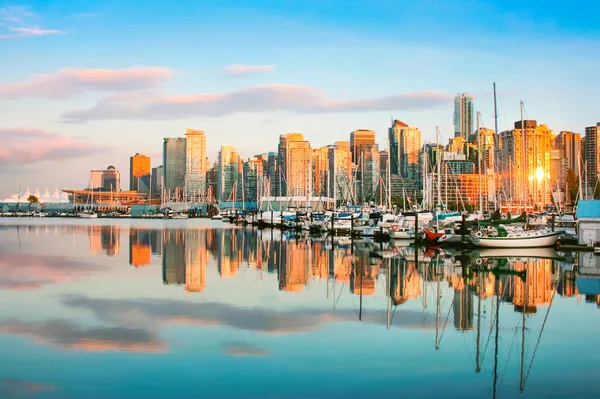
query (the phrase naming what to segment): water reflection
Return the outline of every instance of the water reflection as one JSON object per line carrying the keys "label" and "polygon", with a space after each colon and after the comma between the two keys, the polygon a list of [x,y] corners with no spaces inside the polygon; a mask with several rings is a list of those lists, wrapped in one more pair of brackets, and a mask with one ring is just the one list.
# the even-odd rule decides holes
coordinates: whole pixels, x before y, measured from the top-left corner
{"label": "water reflection", "polygon": [[[180,351],[186,340],[173,339],[175,331],[217,330],[211,340],[223,356],[277,359],[283,351],[275,336],[295,337],[300,347],[311,348],[315,338],[335,337],[329,346],[314,350],[326,353],[368,326],[374,352],[393,351],[389,364],[397,365],[399,353],[406,358],[406,378],[426,375],[427,365],[408,367],[423,353],[429,361],[444,363],[461,380],[472,374],[484,375],[473,395],[496,397],[501,387],[511,396],[530,387],[529,377],[538,378],[532,396],[544,396],[542,381],[551,374],[546,365],[560,350],[562,336],[572,328],[589,329],[590,312],[600,308],[600,258],[590,253],[571,254],[546,249],[449,252],[434,248],[416,248],[399,243],[384,244],[324,237],[310,239],[270,230],[207,228],[174,228],[156,229],[143,226],[80,225],[3,227],[0,238],[16,241],[16,245],[0,252],[0,291],[43,293],[45,288],[56,287],[50,296],[55,299],[59,310],[24,315],[10,311],[0,319],[0,349],[3,336],[28,338],[32,344],[73,352],[118,351],[171,354]],[[117,289],[97,289],[93,282],[107,275],[98,285],[122,282],[125,287],[138,287],[137,294],[117,295]],[[65,255],[54,254],[49,248],[70,242],[72,251]],[[32,298],[23,296],[13,302],[15,309]],[[348,356],[367,356],[347,348]],[[473,362],[463,370],[460,359]],[[86,240],[85,253],[76,252]],[[128,253],[120,250],[127,239]],[[591,359],[599,360],[596,354],[584,354]],[[41,249],[44,236],[49,244]],[[379,335],[389,330],[390,336]]]}

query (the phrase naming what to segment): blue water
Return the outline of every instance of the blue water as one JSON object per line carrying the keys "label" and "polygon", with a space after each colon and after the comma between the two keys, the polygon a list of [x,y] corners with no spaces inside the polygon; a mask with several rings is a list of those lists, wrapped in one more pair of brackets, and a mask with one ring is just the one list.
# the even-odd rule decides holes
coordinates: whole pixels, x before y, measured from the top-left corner
{"label": "blue water", "polygon": [[526,256],[508,251],[501,257],[484,257],[477,261],[478,254],[406,247],[389,247],[367,242],[346,242],[322,238],[314,240],[276,232],[237,228],[220,221],[188,220],[72,220],[0,219],[0,398],[316,398],[415,397],[482,398],[599,397],[600,292],[593,291],[600,276],[600,256],[531,250]]}

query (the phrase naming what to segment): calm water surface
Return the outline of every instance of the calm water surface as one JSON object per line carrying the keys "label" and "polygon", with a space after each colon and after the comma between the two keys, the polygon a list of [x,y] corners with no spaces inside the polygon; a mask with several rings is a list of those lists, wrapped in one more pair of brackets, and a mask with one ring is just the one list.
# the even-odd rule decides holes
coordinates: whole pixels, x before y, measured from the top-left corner
{"label": "calm water surface", "polygon": [[551,250],[452,253],[438,250],[376,244],[325,239],[308,240],[276,232],[234,228],[226,223],[209,221],[1,219],[0,232],[0,398],[291,398],[440,397],[481,398],[600,397],[600,258],[590,254],[557,253]]}

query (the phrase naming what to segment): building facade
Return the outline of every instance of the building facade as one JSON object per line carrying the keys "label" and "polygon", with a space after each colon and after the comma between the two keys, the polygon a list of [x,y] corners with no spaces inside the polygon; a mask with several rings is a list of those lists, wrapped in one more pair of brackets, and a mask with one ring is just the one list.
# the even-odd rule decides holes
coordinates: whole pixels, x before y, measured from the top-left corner
{"label": "building facade", "polygon": [[186,139],[185,175],[184,180],[184,184],[186,192],[187,200],[199,201],[205,197],[206,191],[207,155],[206,154],[206,137],[203,130],[196,130],[187,128],[185,133]]}
{"label": "building facade", "polygon": [[521,121],[515,122],[515,128],[509,131],[505,131],[500,134],[501,149],[499,158],[502,176],[502,188],[504,195],[508,202],[517,203],[529,207],[536,206],[540,207],[551,203],[551,187],[550,183],[551,161],[552,131],[545,125],[538,125],[535,120],[523,120],[524,130],[521,126]]}
{"label": "building facade", "polygon": [[362,152],[371,146],[371,145],[375,144],[375,139],[376,135],[374,131],[363,129],[359,129],[351,132],[350,137],[350,148],[352,155],[352,162],[356,165],[360,164],[360,159]]}
{"label": "building facade", "polygon": [[415,127],[411,127],[402,121],[394,120],[391,127],[388,130],[390,150],[389,157],[391,164],[391,173],[410,179],[419,179],[419,154],[421,147],[421,133],[419,129]]}
{"label": "building facade", "polygon": [[319,196],[327,196],[328,172],[328,154],[329,150],[326,146],[321,148],[315,149],[313,150],[312,165],[312,180],[313,184],[312,191],[312,195]]}
{"label": "building facade", "polygon": [[567,131],[561,131],[555,138],[553,149],[558,150],[560,162],[558,174],[553,176],[554,179],[558,178],[561,187],[565,188],[569,169],[573,171],[577,177],[580,175],[580,171],[583,164],[580,159],[581,155],[581,139],[580,134]]}
{"label": "building facade", "polygon": [[378,189],[380,185],[380,155],[377,143],[365,148],[362,153],[362,160],[359,168],[360,184],[357,184],[358,199],[361,203],[370,202],[379,203]]}
{"label": "building facade", "polygon": [[151,171],[151,160],[148,156],[137,153],[134,156],[130,157],[130,191],[150,191]]}
{"label": "building facade", "polygon": [[583,194],[588,198],[592,197],[600,175],[600,121],[596,126],[586,127],[585,132],[585,138],[583,152],[583,159],[585,166],[586,181],[585,188],[587,192]]}
{"label": "building facade", "polygon": [[166,192],[169,199],[178,198],[182,199],[183,191],[185,184],[186,160],[186,137],[176,137],[174,138],[165,138],[163,142],[163,170],[164,174],[163,181],[164,189]]}
{"label": "building facade", "polygon": [[228,146],[222,146],[218,156],[217,185],[217,198],[221,201],[233,201],[237,194],[237,188],[234,193],[234,189],[238,183],[239,173],[241,172],[240,167],[240,161],[239,156],[234,147]]}
{"label": "building facade", "polygon": [[162,194],[163,178],[164,173],[162,164],[158,166],[153,168],[152,167],[151,180],[151,190],[153,196],[158,196]]}
{"label": "building facade", "polygon": [[352,162],[349,142],[339,141],[328,147],[328,190],[327,197],[336,199],[337,204],[350,201],[352,196]]}
{"label": "building facade", "polygon": [[475,113],[474,110],[473,96],[469,95],[466,93],[460,93],[455,96],[454,103],[454,137],[461,137],[466,141],[468,140],[470,135],[474,132],[473,127],[473,121]]}

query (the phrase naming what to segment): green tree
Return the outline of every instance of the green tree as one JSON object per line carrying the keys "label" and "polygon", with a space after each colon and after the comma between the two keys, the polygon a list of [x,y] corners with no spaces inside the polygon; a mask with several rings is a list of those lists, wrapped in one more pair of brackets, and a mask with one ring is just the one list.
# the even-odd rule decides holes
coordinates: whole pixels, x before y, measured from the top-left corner
{"label": "green tree", "polygon": [[30,203],[39,203],[39,199],[34,195],[30,195],[27,200]]}
{"label": "green tree", "polygon": [[571,168],[569,168],[567,172],[567,177],[566,181],[568,189],[568,193],[570,202],[573,203],[576,201],[578,193],[579,187],[579,178]]}

